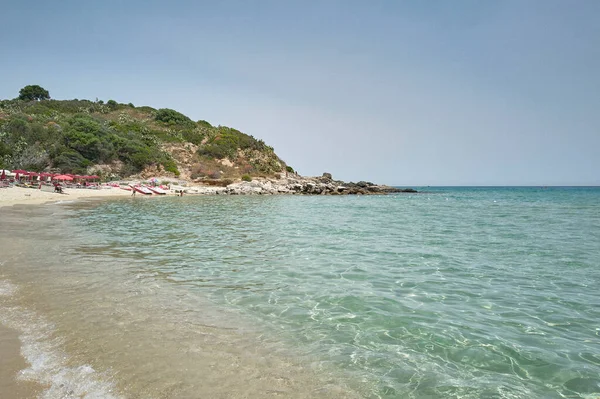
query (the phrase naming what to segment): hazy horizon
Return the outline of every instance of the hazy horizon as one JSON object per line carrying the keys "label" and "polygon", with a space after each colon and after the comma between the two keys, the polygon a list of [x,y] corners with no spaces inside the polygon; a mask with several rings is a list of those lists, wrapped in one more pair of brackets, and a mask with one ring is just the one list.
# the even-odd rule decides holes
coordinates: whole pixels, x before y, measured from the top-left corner
{"label": "hazy horizon", "polygon": [[154,1],[120,3],[112,0],[90,4],[68,0],[57,4],[30,0],[4,6],[0,21],[0,43],[5,51],[0,67],[5,78],[0,81],[0,98],[15,98],[23,85],[40,84],[56,99],[100,99],[179,110],[193,119],[230,126],[264,140],[279,156],[303,175],[333,174],[333,178],[408,186],[600,186],[600,91],[599,2],[591,1],[415,2],[386,2],[330,1],[324,2],[228,1],[216,3],[177,1],[170,4]]}

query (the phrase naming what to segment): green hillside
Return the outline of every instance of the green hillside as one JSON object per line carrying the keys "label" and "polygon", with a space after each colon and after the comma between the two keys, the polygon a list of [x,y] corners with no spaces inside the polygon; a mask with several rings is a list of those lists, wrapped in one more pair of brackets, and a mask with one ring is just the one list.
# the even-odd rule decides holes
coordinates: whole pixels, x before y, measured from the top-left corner
{"label": "green hillside", "polygon": [[156,174],[200,180],[209,179],[238,178],[244,176],[271,176],[290,168],[275,154],[273,149],[262,141],[235,129],[223,126],[213,126],[204,120],[194,121],[177,111],[169,109],[156,109],[146,106],[136,107],[132,104],[123,104],[110,100],[106,102],[85,100],[49,100],[49,93],[38,86],[28,86],[21,90],[20,97],[12,100],[0,100],[0,169],[23,169],[35,171],[54,171],[77,174],[96,173],[108,178],[123,178],[133,175]]}

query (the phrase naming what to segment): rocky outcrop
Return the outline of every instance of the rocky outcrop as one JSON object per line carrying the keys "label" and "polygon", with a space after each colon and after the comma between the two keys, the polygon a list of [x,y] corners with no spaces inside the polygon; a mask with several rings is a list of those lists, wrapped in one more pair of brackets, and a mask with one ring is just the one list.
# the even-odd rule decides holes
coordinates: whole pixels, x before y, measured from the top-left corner
{"label": "rocky outcrop", "polygon": [[382,185],[378,185],[368,182],[349,183],[333,180],[331,176],[325,176],[311,178],[296,176],[277,179],[260,178],[249,182],[244,181],[232,183],[225,187],[206,187],[202,186],[185,189],[190,194],[211,194],[234,195],[274,195],[281,194],[304,195],[373,195],[393,193],[416,193],[417,191],[413,189],[403,189]]}

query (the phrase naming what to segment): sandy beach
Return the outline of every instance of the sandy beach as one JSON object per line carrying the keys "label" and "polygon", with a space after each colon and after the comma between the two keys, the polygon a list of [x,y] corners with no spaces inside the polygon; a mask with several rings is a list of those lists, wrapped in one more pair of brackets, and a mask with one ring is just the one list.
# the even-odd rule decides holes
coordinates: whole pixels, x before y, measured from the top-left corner
{"label": "sandy beach", "polygon": [[[70,201],[80,199],[98,197],[124,197],[131,196],[131,192],[118,188],[84,189],[66,188],[62,194],[36,189],[16,187],[0,188],[0,207],[16,205],[35,204],[40,204],[57,201]],[[143,195],[137,195],[143,198]]]}

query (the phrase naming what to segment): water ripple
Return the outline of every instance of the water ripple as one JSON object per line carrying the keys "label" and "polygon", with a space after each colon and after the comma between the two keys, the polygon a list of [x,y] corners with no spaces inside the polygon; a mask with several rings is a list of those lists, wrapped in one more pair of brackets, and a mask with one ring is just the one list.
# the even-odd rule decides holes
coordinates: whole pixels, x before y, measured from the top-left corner
{"label": "water ripple", "polygon": [[81,211],[76,221],[86,231],[96,234],[96,244],[73,248],[74,255],[83,257],[106,256],[131,259],[133,272],[145,279],[163,281],[208,295],[215,303],[239,309],[276,334],[302,354],[338,368],[357,380],[375,381],[369,395],[382,398],[532,398],[592,397],[600,394],[600,293],[600,189],[496,189],[442,189],[418,196],[221,198],[208,197],[158,201],[119,201]]}

